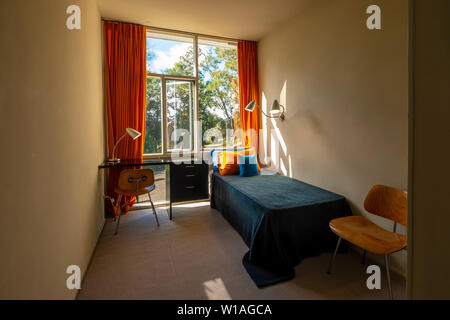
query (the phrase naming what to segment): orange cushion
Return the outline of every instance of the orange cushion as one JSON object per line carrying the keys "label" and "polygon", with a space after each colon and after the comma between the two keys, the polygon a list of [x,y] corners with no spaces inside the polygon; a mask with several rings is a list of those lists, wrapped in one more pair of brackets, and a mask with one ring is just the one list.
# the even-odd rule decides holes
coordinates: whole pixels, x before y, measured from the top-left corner
{"label": "orange cushion", "polygon": [[220,151],[222,152],[218,152],[219,166],[219,171],[221,175],[232,175],[239,174],[239,165],[237,159],[238,153],[235,151]]}

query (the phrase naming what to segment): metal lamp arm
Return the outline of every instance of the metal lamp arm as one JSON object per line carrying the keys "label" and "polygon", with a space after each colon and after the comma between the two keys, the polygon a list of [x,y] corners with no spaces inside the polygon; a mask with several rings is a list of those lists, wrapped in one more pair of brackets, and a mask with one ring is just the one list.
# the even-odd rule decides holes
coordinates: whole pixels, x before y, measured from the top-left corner
{"label": "metal lamp arm", "polygon": [[268,115],[260,108],[258,104],[255,104],[266,117],[271,118],[279,118],[277,117],[276,117]]}
{"label": "metal lamp arm", "polygon": [[256,104],[256,105],[266,117],[271,118],[279,118],[283,120],[284,120],[284,116],[285,108],[284,106],[280,104],[280,107],[283,109],[280,115],[281,116],[274,116],[268,115],[260,108],[258,104]]}
{"label": "metal lamp arm", "polygon": [[114,160],[115,158],[115,151],[117,146],[122,139],[126,136],[127,136],[127,133],[126,133],[122,136],[121,137],[121,138],[116,142],[114,146],[112,156]]}

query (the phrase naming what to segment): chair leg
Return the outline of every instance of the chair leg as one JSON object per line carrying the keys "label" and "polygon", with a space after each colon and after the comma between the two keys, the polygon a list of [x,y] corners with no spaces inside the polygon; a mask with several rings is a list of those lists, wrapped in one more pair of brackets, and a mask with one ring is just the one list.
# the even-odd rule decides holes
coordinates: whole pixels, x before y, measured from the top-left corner
{"label": "chair leg", "polygon": [[385,263],[387,276],[389,292],[389,299],[392,300],[393,300],[393,296],[391,282],[390,276],[389,263],[389,256],[387,253],[385,256]]}
{"label": "chair leg", "polygon": [[118,233],[120,221],[121,215],[120,205],[122,197],[122,196],[120,193],[116,209],[116,212],[115,217],[116,217],[118,213],[119,215],[118,220],[116,225],[116,229],[114,235],[117,235]]}
{"label": "chair leg", "polygon": [[156,219],[157,224],[158,228],[160,226],[156,211],[152,200],[151,197],[150,193],[148,193],[149,198],[153,211],[154,214]]}
{"label": "chair leg", "polygon": [[343,238],[339,237],[336,247],[336,248],[333,255],[332,256],[330,260],[329,267],[327,273],[327,274],[331,274],[333,263],[334,265],[334,262],[338,249],[342,239]]}
{"label": "chair leg", "polygon": [[361,263],[362,265],[366,265],[366,250],[364,250],[363,253],[363,258]]}
{"label": "chair leg", "polygon": [[118,203],[116,207],[116,210],[114,216],[114,220],[112,221],[115,221],[119,212],[120,208],[120,203],[122,198],[122,194],[119,194]]}

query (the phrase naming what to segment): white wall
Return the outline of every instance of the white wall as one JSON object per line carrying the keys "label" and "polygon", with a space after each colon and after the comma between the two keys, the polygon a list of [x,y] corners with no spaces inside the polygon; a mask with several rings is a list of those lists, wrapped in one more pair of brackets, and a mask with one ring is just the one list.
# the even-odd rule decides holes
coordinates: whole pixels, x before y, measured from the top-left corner
{"label": "white wall", "polygon": [[[363,207],[364,198],[372,185],[381,184],[407,189],[408,166],[408,0],[377,0],[382,12],[382,30],[369,31],[366,27],[366,8],[374,2],[367,0],[321,0],[311,2],[297,17],[284,23],[261,40],[258,46],[260,83],[263,108],[269,108],[273,99],[278,99],[287,108],[285,121],[263,119],[269,130],[278,128],[272,139],[270,133],[263,142],[268,155],[273,154],[283,173],[343,195],[348,199],[355,214],[362,214],[388,230],[392,230],[392,224],[386,220],[366,213]],[[403,273],[406,269],[406,252],[393,253],[393,269]],[[275,141],[281,141],[278,149]],[[405,228],[400,228],[399,232],[406,232]],[[272,149],[279,151],[278,157]]]}
{"label": "white wall", "polygon": [[[101,23],[96,1],[88,0],[41,0],[37,1],[17,0],[0,1],[0,13],[2,46],[0,52],[1,71],[0,76],[0,166],[1,173],[0,186],[0,298],[73,299],[77,293],[66,288],[66,269],[68,265],[77,264],[85,271],[104,222],[102,193],[103,181],[97,167],[104,157],[103,96],[101,60]],[[81,7],[81,30],[69,31],[66,27],[66,7],[74,3]]]}

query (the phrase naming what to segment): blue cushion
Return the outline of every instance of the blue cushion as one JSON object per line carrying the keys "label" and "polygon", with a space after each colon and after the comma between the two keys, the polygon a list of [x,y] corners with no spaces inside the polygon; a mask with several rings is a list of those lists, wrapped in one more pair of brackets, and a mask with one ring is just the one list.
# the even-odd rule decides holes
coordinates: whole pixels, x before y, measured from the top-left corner
{"label": "blue cushion", "polygon": [[259,172],[257,164],[257,156],[256,154],[254,155],[249,155],[247,156],[243,155],[239,155],[238,158],[240,173],[239,175],[242,177],[248,177],[255,176],[259,175]]}
{"label": "blue cushion", "polygon": [[218,166],[218,157],[217,150],[212,150],[211,153],[212,164],[213,168],[213,172],[217,172],[219,171]]}

